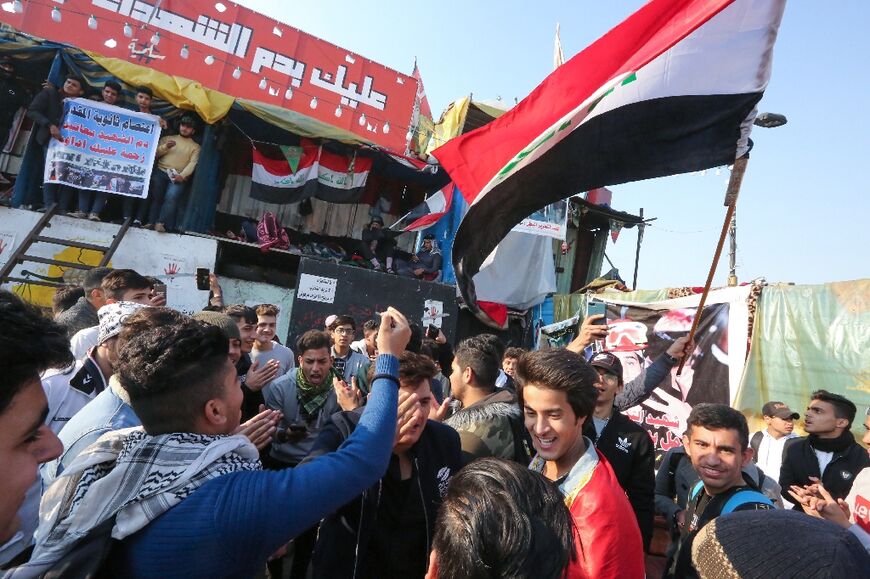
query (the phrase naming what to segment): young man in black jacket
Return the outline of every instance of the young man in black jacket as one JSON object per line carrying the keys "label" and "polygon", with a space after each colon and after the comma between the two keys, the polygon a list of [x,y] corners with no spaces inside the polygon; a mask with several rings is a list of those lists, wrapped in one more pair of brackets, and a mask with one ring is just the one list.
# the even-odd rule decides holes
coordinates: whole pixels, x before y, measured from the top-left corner
{"label": "young man in black jacket", "polygon": [[599,379],[595,385],[598,395],[592,419],[584,424],[584,435],[590,439],[609,462],[620,484],[625,491],[635,513],[643,541],[644,549],[648,550],[653,533],[655,476],[654,471],[655,454],[649,435],[645,429],[619,412],[614,405],[614,400],[623,387],[622,368],[619,358],[608,352],[601,352],[591,357],[590,364],[598,373]]}
{"label": "young man in black jacket", "polygon": [[[432,399],[430,383],[436,372],[435,364],[428,358],[410,351],[400,355],[399,376],[400,390],[398,416],[399,426],[389,467],[380,481],[353,501],[322,521],[314,554],[313,567],[315,577],[346,578],[422,578],[426,573],[437,514],[451,478],[462,466],[459,436],[451,427],[427,419]],[[335,414],[321,432],[306,462],[337,449],[356,428],[362,409]],[[417,402],[409,405],[407,396],[417,394]]]}
{"label": "young man in black jacket", "polygon": [[792,485],[802,487],[812,484],[810,477],[820,479],[826,489],[834,499],[844,499],[849,494],[856,475],[864,468],[870,466],[870,456],[855,440],[850,428],[857,411],[855,404],[841,395],[819,390],[813,393],[805,415],[805,430],[810,436],[793,442],[786,447],[780,472],[780,483],[785,499],[795,504],[794,510],[802,510],[789,493]]}
{"label": "young man in black jacket", "polygon": [[[51,139],[61,140],[60,128],[63,118],[63,100],[67,98],[75,98],[84,94],[84,81],[79,77],[69,74],[60,90],[50,84],[35,96],[28,109],[27,115],[34,123],[34,139],[43,152],[43,159],[47,159],[47,149]],[[66,210],[72,193],[71,188],[45,183],[43,187],[43,200],[45,208],[54,203],[59,203],[62,211]]]}

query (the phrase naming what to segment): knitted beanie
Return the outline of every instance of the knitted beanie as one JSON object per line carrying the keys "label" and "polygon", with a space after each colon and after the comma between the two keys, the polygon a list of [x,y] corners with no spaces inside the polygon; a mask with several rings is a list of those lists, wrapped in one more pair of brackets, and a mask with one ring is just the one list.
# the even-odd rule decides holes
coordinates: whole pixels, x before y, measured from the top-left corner
{"label": "knitted beanie", "polygon": [[148,306],[135,302],[120,301],[102,306],[98,311],[99,328],[97,345],[101,344],[107,340],[118,335],[121,331],[124,320],[138,310]]}
{"label": "knitted beanie", "polygon": [[210,325],[216,326],[222,329],[229,339],[241,339],[239,330],[235,321],[229,316],[223,313],[211,311],[201,311],[192,315],[192,318]]}
{"label": "knitted beanie", "polygon": [[865,577],[870,569],[870,556],[856,536],[836,524],[792,510],[738,512],[721,516],[710,522],[699,531],[692,544],[692,560],[701,578],[708,579],[827,578],[835,579]]}

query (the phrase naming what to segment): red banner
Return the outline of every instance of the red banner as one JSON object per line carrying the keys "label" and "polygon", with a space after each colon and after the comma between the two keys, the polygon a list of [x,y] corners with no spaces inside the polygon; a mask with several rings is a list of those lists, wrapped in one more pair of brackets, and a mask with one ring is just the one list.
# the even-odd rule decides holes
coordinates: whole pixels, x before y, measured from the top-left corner
{"label": "red banner", "polygon": [[233,3],[196,0],[68,0],[62,3],[50,0],[24,0],[22,13],[11,11],[14,2],[6,2],[0,12],[0,20],[28,34],[68,44],[103,55],[145,65],[165,73],[195,80],[205,86],[236,97],[254,100],[286,108],[348,131],[397,152],[405,151],[418,83],[416,79],[388,68],[349,51]]}

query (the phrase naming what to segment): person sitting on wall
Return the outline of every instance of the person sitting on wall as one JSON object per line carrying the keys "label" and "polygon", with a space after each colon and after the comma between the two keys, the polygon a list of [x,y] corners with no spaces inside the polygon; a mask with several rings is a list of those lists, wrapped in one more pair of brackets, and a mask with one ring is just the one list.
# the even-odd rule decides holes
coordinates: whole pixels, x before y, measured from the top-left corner
{"label": "person sitting on wall", "polygon": [[197,122],[193,115],[186,115],[181,118],[179,129],[180,134],[161,138],[157,150],[157,170],[152,173],[151,188],[151,201],[147,229],[152,224],[155,231],[162,232],[175,230],[178,210],[183,196],[194,172],[200,155],[200,145],[193,140]]}
{"label": "person sitting on wall", "polygon": [[362,239],[359,245],[359,251],[365,259],[369,261],[374,269],[383,270],[382,262],[385,263],[387,273],[396,273],[393,269],[393,255],[396,245],[395,239],[401,232],[385,229],[382,217],[377,215],[372,217],[370,223],[362,231]]}
{"label": "person sitting on wall", "polygon": [[400,259],[396,260],[397,267],[396,268],[399,275],[430,281],[436,280],[440,277],[442,265],[442,255],[433,234],[427,233],[423,238],[421,250],[414,254],[410,254],[408,260]]}

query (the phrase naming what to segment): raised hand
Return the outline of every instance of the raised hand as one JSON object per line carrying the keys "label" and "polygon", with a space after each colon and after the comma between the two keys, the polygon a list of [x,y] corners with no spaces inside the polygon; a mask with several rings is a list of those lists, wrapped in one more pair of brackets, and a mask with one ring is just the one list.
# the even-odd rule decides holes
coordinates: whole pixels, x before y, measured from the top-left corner
{"label": "raised hand", "polygon": [[361,405],[362,396],[360,391],[357,386],[356,377],[352,377],[352,383],[350,386],[343,380],[337,377],[333,377],[333,384],[336,394],[337,400],[343,411],[350,411],[356,409]]}
{"label": "raised hand", "polygon": [[277,376],[280,366],[279,362],[275,360],[269,360],[261,368],[258,360],[254,361],[247,374],[245,384],[250,390],[255,391],[261,390],[271,382]]}
{"label": "raised hand", "polygon": [[392,307],[388,307],[386,312],[381,313],[381,321],[378,333],[377,340],[378,352],[381,354],[389,354],[397,357],[404,351],[411,336],[411,331],[407,318],[400,312]]}
{"label": "raised hand", "polygon": [[260,405],[260,412],[249,420],[239,425],[232,434],[241,434],[245,436],[260,450],[266,447],[270,442],[283,415],[280,411],[265,409],[265,405]]}
{"label": "raised hand", "polygon": [[578,335],[565,349],[577,353],[582,353],[585,348],[597,340],[604,340],[607,336],[608,330],[606,325],[602,324],[596,324],[595,322],[606,317],[602,314],[595,314],[585,318],[582,324]]}

